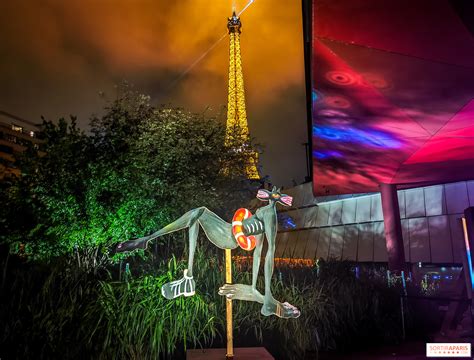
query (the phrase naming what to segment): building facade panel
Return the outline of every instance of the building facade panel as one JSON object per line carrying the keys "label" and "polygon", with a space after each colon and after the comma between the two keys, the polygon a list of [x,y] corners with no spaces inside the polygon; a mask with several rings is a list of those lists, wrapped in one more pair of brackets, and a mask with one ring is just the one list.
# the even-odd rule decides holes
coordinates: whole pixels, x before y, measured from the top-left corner
{"label": "building facade panel", "polygon": [[410,247],[409,228],[409,220],[407,219],[402,219],[401,222],[402,230],[402,234],[404,246],[404,253],[405,259],[408,263],[410,260]]}
{"label": "building facade panel", "polygon": [[308,228],[317,226],[316,225],[317,215],[319,210],[319,206],[312,206],[312,207],[304,209],[304,212],[307,214],[305,218],[305,223],[304,227]]}
{"label": "building facade panel", "polygon": [[320,204],[322,205],[318,205],[318,212],[316,221],[315,226],[324,226],[328,225],[329,215],[330,208],[330,204]]}
{"label": "building facade panel", "polygon": [[329,258],[340,260],[342,256],[342,252],[344,240],[344,226],[337,226],[332,228],[331,238],[329,250]]}
{"label": "building facade panel", "polygon": [[454,262],[458,263],[462,263],[463,258],[464,254],[464,242],[462,225],[461,220],[462,214],[453,214],[449,216],[449,223],[452,242],[452,245]]}
{"label": "building facade panel", "polygon": [[405,199],[405,192],[403,191],[398,191],[397,196],[398,194],[398,200],[400,212],[400,216],[402,220],[403,219],[406,218]]}
{"label": "building facade panel", "polygon": [[422,217],[426,215],[425,212],[425,208],[424,193],[422,188],[415,189],[405,190],[405,196],[406,218]]}
{"label": "building facade panel", "polygon": [[355,223],[356,217],[356,210],[357,200],[354,198],[350,199],[347,199],[342,201],[342,223],[345,224]]}
{"label": "building facade panel", "polygon": [[356,222],[366,222],[370,221],[370,211],[371,201],[370,196],[365,197],[357,198],[356,215]]}
{"label": "building facade panel", "polygon": [[325,261],[328,257],[329,250],[329,246],[331,239],[332,228],[331,227],[321,228],[316,256],[318,258],[325,259]]}
{"label": "building facade panel", "polygon": [[446,201],[444,187],[443,185],[435,185],[437,186],[432,186],[424,188],[424,195],[426,212],[426,216],[431,216],[442,215],[447,214]]}
{"label": "building facade panel", "polygon": [[274,256],[278,258],[282,256],[286,248],[288,240],[289,232],[282,232],[284,233],[280,233],[277,235],[275,252]]}
{"label": "building facade panel", "polygon": [[313,229],[309,230],[308,238],[305,250],[304,258],[309,259],[316,259],[317,252],[320,234],[320,229]]}
{"label": "building facade panel", "polygon": [[328,224],[331,225],[337,225],[341,224],[342,216],[342,201],[338,201],[336,202],[332,202],[330,205],[329,215]]}
{"label": "building facade panel", "polygon": [[342,259],[345,260],[357,261],[358,235],[358,226],[354,224],[352,225],[346,225],[344,233],[344,240],[342,254]]}
{"label": "building facade panel", "polygon": [[[303,207],[290,210],[279,208],[279,211],[290,216],[295,224],[294,230],[288,231],[294,235],[279,236],[278,252],[281,256],[311,258],[320,257],[325,258],[329,256],[360,261],[386,261],[386,246],[384,246],[383,216],[379,194],[319,197],[320,204],[307,206],[308,196],[304,195]],[[469,181],[398,191],[400,214],[405,217],[401,220],[405,254],[405,258],[408,262],[461,263],[463,254],[463,237],[460,219],[465,208],[469,206],[474,196],[474,181]],[[299,190],[306,192],[312,185],[304,185]],[[286,230],[281,228],[282,233]]]}
{"label": "building facade panel", "polygon": [[378,221],[373,224],[374,238],[374,262],[388,262],[388,257],[384,231],[384,225],[383,221]]}
{"label": "building facade panel", "polygon": [[314,202],[314,198],[312,192],[312,188],[310,183],[306,183],[301,185],[302,186],[301,190],[303,193],[304,194],[303,199],[303,206],[305,206],[312,205]]}
{"label": "building facade panel", "polygon": [[309,238],[309,233],[310,235],[311,230],[304,230],[296,232],[299,234],[297,240],[293,257],[298,259],[303,258],[305,257],[305,253]]}
{"label": "building facade panel", "polygon": [[357,260],[361,262],[373,262],[373,244],[374,238],[373,223],[364,223],[358,225],[359,231],[358,252],[358,256]]}
{"label": "building facade panel", "polygon": [[288,237],[287,244],[282,257],[287,258],[293,258],[297,242],[300,232],[298,231],[290,231]]}
{"label": "building facade panel", "polygon": [[467,186],[466,182],[462,182],[458,183],[444,184],[445,189],[447,206],[448,214],[456,214],[463,213],[465,208],[469,207],[469,203],[467,190]]}
{"label": "building facade panel", "polygon": [[467,187],[468,193],[469,203],[471,207],[474,206],[474,180],[472,180],[467,182]]}
{"label": "building facade panel", "polygon": [[434,263],[451,263],[454,261],[453,257],[453,253],[451,236],[449,224],[449,217],[446,215],[442,215],[438,216],[428,217],[429,232],[431,251],[431,261]]}
{"label": "building facade panel", "polygon": [[382,221],[383,219],[383,214],[382,209],[381,198],[380,194],[376,194],[376,195],[371,196],[371,221]]}
{"label": "building facade panel", "polygon": [[431,262],[431,256],[429,240],[428,223],[427,218],[414,218],[409,220],[409,228],[410,250],[410,262]]}

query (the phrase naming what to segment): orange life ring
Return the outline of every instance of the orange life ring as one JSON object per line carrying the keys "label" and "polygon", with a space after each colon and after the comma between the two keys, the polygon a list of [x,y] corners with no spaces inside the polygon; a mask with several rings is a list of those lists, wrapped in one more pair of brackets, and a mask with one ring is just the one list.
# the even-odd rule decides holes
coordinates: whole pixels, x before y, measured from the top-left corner
{"label": "orange life ring", "polygon": [[241,248],[247,251],[250,251],[254,249],[256,245],[256,240],[255,236],[251,235],[250,236],[246,236],[243,231],[243,220],[247,219],[252,216],[251,212],[247,209],[243,208],[239,208],[234,214],[232,221],[232,233],[238,244]]}

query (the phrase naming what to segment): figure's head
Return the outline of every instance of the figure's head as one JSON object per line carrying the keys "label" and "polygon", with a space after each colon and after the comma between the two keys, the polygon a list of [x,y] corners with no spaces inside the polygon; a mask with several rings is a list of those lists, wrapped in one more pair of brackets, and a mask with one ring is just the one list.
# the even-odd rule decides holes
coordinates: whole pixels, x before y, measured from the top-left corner
{"label": "figure's head", "polygon": [[269,201],[270,203],[275,202],[281,204],[285,206],[291,206],[293,198],[291,196],[284,194],[280,193],[280,189],[273,187],[272,191],[270,191],[263,189],[258,190],[257,197],[259,200],[264,201]]}

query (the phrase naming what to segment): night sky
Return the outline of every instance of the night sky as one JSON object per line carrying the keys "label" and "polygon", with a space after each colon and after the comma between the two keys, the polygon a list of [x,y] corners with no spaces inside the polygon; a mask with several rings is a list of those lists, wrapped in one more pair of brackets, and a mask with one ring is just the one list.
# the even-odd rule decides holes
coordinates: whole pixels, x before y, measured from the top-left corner
{"label": "night sky", "polygon": [[[233,0],[210,1],[196,0],[167,1],[161,0],[18,0],[0,2],[0,76],[2,83],[0,90],[0,109],[38,123],[41,115],[51,120],[76,115],[81,126],[86,128],[91,114],[100,114],[107,99],[113,99],[116,94],[115,86],[125,80],[134,85],[135,89],[150,95],[154,105],[170,104],[201,112],[208,108],[211,115],[219,114],[227,100],[228,38],[224,38],[205,58],[184,75],[180,76],[226,32],[226,17],[231,15]],[[242,15],[242,52],[250,133],[264,146],[264,154],[261,158],[262,173],[270,175],[274,185],[291,185],[293,179],[300,183],[306,175],[305,149],[302,143],[307,142],[305,100],[301,5],[300,1],[284,1],[256,0]],[[238,13],[248,1],[234,1]]]}

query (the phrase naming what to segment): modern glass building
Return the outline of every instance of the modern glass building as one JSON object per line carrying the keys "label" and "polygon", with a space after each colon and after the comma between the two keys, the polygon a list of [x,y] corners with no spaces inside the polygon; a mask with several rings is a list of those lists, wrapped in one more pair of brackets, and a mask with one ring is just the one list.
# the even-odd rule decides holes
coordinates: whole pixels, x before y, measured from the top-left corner
{"label": "modern glass building", "polygon": [[474,205],[474,31],[473,2],[465,0],[455,1],[408,0],[388,1],[371,0],[355,1],[309,0],[304,3],[304,17],[308,115],[312,165],[312,182],[288,190],[295,198],[295,208],[280,213],[282,228],[279,234],[277,256],[300,258],[343,258],[364,262],[387,262],[390,269],[400,271],[409,263],[426,262],[436,264],[461,263],[464,249],[461,217],[465,209]]}

